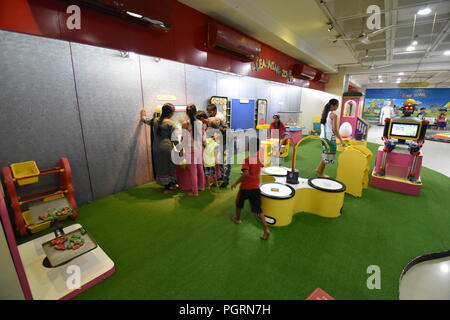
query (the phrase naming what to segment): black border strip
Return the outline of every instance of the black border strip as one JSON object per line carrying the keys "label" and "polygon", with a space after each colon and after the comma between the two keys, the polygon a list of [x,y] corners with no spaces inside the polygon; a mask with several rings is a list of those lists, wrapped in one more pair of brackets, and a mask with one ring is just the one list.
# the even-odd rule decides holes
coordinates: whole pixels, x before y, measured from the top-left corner
{"label": "black border strip", "polygon": [[294,188],[289,185],[276,182],[268,182],[270,183],[265,183],[260,186],[262,187],[263,185],[270,184],[276,184],[284,186],[286,186],[291,189],[292,193],[290,196],[286,197],[276,197],[269,195],[266,194],[261,191],[261,189],[260,188],[261,195],[265,197],[270,199],[281,200],[286,200],[290,199],[294,197],[296,193]]}
{"label": "black border strip", "polygon": [[447,251],[432,253],[427,254],[416,257],[405,266],[400,275],[398,291],[398,297],[400,297],[400,285],[401,281],[406,273],[414,266],[421,263],[428,261],[440,259],[447,257],[450,257],[450,250],[447,250]]}
{"label": "black border strip", "polygon": [[408,263],[402,271],[400,278],[400,281],[406,273],[407,272],[414,266],[420,263],[424,262],[443,258],[448,257],[450,257],[450,249],[446,251],[440,252],[427,254],[420,256],[417,257]]}
{"label": "black border strip", "polygon": [[[346,190],[346,185],[341,182],[331,178],[319,177],[321,178],[309,178],[308,181],[308,185],[315,189],[326,192],[332,193],[336,193],[345,192]],[[332,190],[319,187],[315,185],[313,185],[311,181],[315,179],[325,179],[337,182],[343,186],[341,189]]]}

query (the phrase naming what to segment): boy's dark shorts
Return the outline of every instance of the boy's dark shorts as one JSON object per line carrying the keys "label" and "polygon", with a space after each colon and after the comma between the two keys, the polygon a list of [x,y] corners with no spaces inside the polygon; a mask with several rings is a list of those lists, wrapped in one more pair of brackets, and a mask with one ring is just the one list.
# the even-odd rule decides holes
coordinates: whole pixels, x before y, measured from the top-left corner
{"label": "boy's dark shorts", "polygon": [[217,173],[216,172],[214,165],[213,167],[204,167],[204,172],[206,176],[213,176]]}
{"label": "boy's dark shorts", "polygon": [[262,212],[261,207],[261,196],[260,189],[250,189],[248,190],[239,190],[236,200],[236,206],[241,209],[244,207],[244,201],[248,199],[250,203],[251,207],[251,211],[257,214],[261,213]]}

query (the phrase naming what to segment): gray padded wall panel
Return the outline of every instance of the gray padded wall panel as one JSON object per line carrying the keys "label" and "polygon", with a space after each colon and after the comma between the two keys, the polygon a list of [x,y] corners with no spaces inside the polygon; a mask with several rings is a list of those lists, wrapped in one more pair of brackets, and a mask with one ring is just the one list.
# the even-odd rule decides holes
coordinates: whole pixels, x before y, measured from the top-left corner
{"label": "gray padded wall panel", "polygon": [[241,77],[239,83],[239,98],[246,99],[255,99],[255,100],[259,98],[257,94],[257,92],[258,80],[254,78],[250,77]]}
{"label": "gray padded wall panel", "polygon": [[164,104],[165,101],[156,100],[158,95],[172,95],[176,96],[176,101],[168,101],[176,105],[187,105],[186,95],[185,66],[184,64],[167,60],[161,59],[157,62],[153,57],[144,56],[140,56],[142,79],[142,84],[144,99],[144,104],[147,111],[153,112],[156,106]]}
{"label": "gray padded wall panel", "polygon": [[206,107],[209,103],[209,99],[217,93],[217,74],[216,72],[200,69],[199,67],[190,65],[185,65],[186,75],[186,95],[188,104],[195,104],[198,110],[206,110]]}
{"label": "gray padded wall panel", "polygon": [[281,111],[298,111],[300,110],[301,92],[301,88],[297,86],[288,86],[287,89],[288,94],[287,97],[287,102],[286,109]]}
{"label": "gray padded wall panel", "polygon": [[227,97],[231,100],[233,98],[240,98],[239,95],[239,81],[240,77],[236,76],[217,73],[217,95],[219,96],[223,96]]}
{"label": "gray padded wall panel", "polygon": [[[78,203],[86,202],[92,199],[87,166],[77,105],[70,53],[69,43],[61,41],[15,33],[0,31],[0,166],[3,167],[15,162],[35,160],[40,168],[48,168],[57,165],[60,157],[67,157],[70,161],[73,173],[75,193]],[[42,190],[43,186],[38,184],[29,186],[29,190]]]}
{"label": "gray padded wall panel", "polygon": [[273,115],[278,113],[280,111],[285,110],[287,98],[286,96],[287,94],[287,86],[275,84],[276,83],[272,83],[270,84],[269,93],[269,110],[268,121],[270,118],[271,120]]}
{"label": "gray padded wall panel", "polygon": [[134,59],[122,58],[117,51],[73,43],[72,47],[74,66],[81,116],[86,144],[86,150],[95,199],[110,194],[150,181],[150,173],[145,131],[144,126],[140,122],[139,112],[142,107],[142,99],[138,56]]}

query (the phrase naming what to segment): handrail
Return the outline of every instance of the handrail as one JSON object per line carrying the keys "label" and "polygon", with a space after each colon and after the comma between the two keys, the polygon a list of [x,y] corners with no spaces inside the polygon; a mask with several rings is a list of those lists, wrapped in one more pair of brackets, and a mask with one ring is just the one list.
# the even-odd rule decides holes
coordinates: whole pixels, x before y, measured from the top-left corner
{"label": "handrail", "polygon": [[320,140],[324,143],[326,147],[328,152],[331,150],[327,141],[324,139],[317,136],[308,136],[306,137],[301,139],[295,146],[293,151],[292,162],[292,172],[296,171],[295,170],[296,164],[296,158],[297,148],[298,148],[300,144],[309,139],[313,139]]}

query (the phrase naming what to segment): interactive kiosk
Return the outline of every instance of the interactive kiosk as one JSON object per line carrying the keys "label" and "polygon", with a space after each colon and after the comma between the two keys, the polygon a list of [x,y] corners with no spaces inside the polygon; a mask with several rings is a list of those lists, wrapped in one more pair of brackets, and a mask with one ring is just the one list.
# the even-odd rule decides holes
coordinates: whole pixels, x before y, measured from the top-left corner
{"label": "interactive kiosk", "polygon": [[428,122],[412,116],[416,106],[416,102],[412,99],[407,99],[402,108],[403,115],[392,119],[386,118],[383,136],[384,146],[379,147],[375,167],[372,173],[371,185],[378,188],[410,195],[419,195],[422,187],[422,183],[420,177],[423,155],[421,149],[423,145]]}

